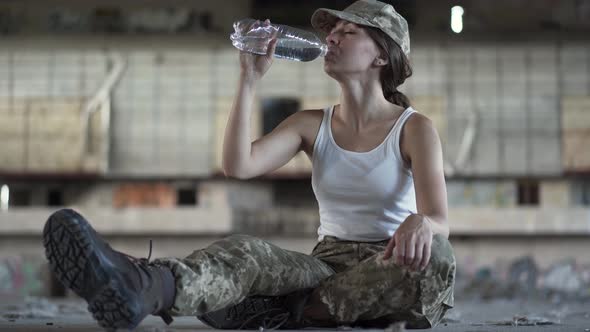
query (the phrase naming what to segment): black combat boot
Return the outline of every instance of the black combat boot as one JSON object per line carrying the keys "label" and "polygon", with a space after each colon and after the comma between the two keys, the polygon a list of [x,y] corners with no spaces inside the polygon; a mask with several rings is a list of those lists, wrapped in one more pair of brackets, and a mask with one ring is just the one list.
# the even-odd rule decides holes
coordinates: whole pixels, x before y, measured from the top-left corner
{"label": "black combat boot", "polygon": [[122,329],[133,329],[149,314],[159,315],[169,325],[173,320],[167,311],[174,304],[175,286],[174,278],[169,268],[149,262],[149,254],[147,259],[138,259],[114,250],[103,240],[83,217],[71,209],[62,209],[52,214],[47,221],[43,233],[43,237],[46,255],[51,269],[60,282],[87,301],[88,309],[101,326],[109,330]]}
{"label": "black combat boot", "polygon": [[309,326],[309,322],[304,321],[303,314],[304,308],[312,293],[313,289],[305,288],[283,296],[252,296],[248,297],[238,304],[229,306],[225,308],[204,314],[196,317],[201,321],[214,328],[221,329],[234,329],[257,330],[261,328],[274,330],[275,329],[300,329]]}

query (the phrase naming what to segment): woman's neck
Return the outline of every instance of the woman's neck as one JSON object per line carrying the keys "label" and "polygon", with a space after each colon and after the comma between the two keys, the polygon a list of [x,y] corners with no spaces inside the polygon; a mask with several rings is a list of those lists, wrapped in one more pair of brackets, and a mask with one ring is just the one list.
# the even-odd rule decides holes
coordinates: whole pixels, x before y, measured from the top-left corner
{"label": "woman's neck", "polygon": [[364,83],[357,81],[352,82],[341,82],[342,93],[340,99],[339,117],[354,130],[360,130],[376,120],[378,121],[383,119],[391,114],[392,109],[396,109],[397,106],[386,100],[383,94],[381,85],[377,82],[369,83]]}

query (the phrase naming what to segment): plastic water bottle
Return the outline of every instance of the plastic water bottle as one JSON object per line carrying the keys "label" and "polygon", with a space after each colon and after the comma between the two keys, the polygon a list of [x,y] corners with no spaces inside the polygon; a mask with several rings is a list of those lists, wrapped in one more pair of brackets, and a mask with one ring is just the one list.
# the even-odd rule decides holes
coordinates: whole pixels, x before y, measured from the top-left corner
{"label": "plastic water bottle", "polygon": [[311,32],[284,25],[274,24],[266,25],[262,22],[247,18],[234,23],[234,32],[230,37],[234,46],[243,51],[262,55],[266,54],[270,39],[275,31],[277,31],[277,43],[274,56],[278,58],[305,62],[314,60],[320,56],[324,56],[327,52],[327,46],[322,42],[318,36]]}

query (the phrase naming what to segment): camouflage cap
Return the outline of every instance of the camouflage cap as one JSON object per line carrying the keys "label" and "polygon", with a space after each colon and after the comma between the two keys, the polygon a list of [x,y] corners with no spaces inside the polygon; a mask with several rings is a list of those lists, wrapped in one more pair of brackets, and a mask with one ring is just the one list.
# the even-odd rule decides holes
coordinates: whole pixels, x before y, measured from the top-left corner
{"label": "camouflage cap", "polygon": [[410,46],[409,31],[407,22],[391,5],[375,0],[359,0],[350,5],[342,11],[323,8],[316,10],[312,16],[311,21],[312,26],[317,30],[323,33],[328,34],[335,24],[338,19],[341,19],[361,25],[378,28],[384,32],[396,42],[407,56],[409,56],[410,50]]}

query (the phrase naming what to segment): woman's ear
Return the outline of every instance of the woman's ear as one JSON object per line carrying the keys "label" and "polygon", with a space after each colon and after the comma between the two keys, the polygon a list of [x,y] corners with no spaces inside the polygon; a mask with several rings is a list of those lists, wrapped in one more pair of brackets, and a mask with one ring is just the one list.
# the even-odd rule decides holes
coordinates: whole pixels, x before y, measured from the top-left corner
{"label": "woman's ear", "polygon": [[387,65],[388,61],[383,58],[379,57],[380,58],[376,58],[373,63],[375,64],[373,65],[379,66],[383,66]]}

